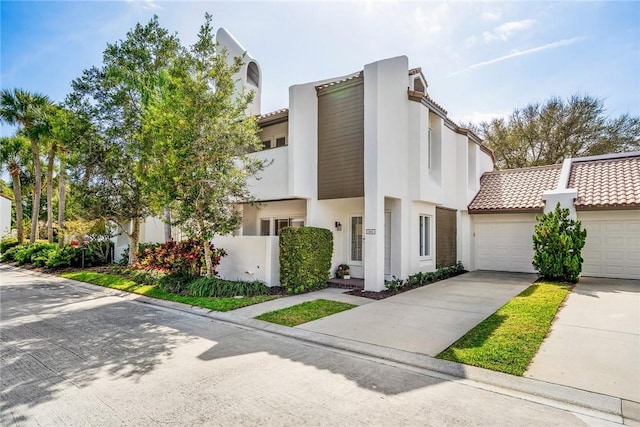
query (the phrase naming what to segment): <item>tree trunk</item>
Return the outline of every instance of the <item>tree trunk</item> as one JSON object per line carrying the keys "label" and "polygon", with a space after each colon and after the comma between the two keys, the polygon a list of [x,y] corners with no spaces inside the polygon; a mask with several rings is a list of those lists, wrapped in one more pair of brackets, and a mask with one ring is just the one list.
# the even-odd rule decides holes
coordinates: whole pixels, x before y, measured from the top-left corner
{"label": "tree trunk", "polygon": [[38,226],[40,206],[42,172],[39,152],[38,141],[34,139],[31,139],[31,145],[34,163],[35,175],[35,180],[32,201],[31,231],[30,236],[30,243],[33,244],[38,237]]}
{"label": "tree trunk", "polygon": [[165,206],[163,210],[164,216],[164,234],[165,242],[166,242],[170,241],[172,237],[171,226],[171,212],[168,206]]}
{"label": "tree trunk", "polygon": [[206,269],[206,276],[209,277],[213,277],[213,266],[211,257],[211,253],[210,242],[206,240],[203,240],[204,252],[205,261]]}
{"label": "tree trunk", "polygon": [[64,223],[65,210],[66,194],[66,173],[65,169],[66,167],[62,154],[60,157],[60,168],[58,176],[59,181],[58,190],[59,196],[58,219],[58,224],[59,232],[58,237],[59,247],[63,248],[65,241],[66,234],[65,230],[66,230]]}
{"label": "tree trunk", "polygon": [[17,239],[19,245],[24,245],[23,216],[21,187],[19,173],[19,171],[11,174],[13,183],[13,188],[15,199],[16,226],[17,230]]}
{"label": "tree trunk", "polygon": [[53,241],[53,174],[54,165],[56,148],[55,144],[53,144],[50,151],[48,156],[47,173],[47,235],[48,243],[52,243]]}
{"label": "tree trunk", "polygon": [[129,235],[130,240],[128,265],[130,266],[135,263],[138,257],[139,244],[140,236],[140,219],[137,217],[133,219],[132,231]]}

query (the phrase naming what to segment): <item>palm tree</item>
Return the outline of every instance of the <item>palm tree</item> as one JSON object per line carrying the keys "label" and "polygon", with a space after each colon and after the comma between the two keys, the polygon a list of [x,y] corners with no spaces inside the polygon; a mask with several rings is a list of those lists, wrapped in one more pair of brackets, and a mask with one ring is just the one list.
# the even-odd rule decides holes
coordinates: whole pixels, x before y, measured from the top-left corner
{"label": "palm tree", "polygon": [[33,204],[30,243],[34,243],[37,236],[42,180],[42,169],[40,160],[39,143],[39,137],[46,125],[44,118],[45,111],[52,104],[48,97],[44,95],[30,92],[17,88],[12,90],[3,89],[0,93],[0,119],[8,124],[21,126],[23,131],[28,137],[30,141],[35,171],[35,186],[33,194]]}
{"label": "palm tree", "polygon": [[16,223],[18,244],[21,245],[24,243],[23,227],[23,216],[22,193],[20,179],[20,175],[22,171],[23,161],[29,154],[29,143],[28,139],[22,136],[17,136],[13,137],[4,137],[0,139],[0,165],[5,166],[12,179],[15,202]]}

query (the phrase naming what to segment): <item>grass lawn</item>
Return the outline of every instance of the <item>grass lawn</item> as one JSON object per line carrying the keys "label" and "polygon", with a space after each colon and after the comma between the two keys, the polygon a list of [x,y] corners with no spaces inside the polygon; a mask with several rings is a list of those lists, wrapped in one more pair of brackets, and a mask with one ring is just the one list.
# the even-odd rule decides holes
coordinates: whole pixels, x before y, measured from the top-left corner
{"label": "grass lawn", "polygon": [[270,295],[262,295],[253,297],[239,298],[219,298],[195,297],[178,295],[163,291],[154,286],[140,284],[117,275],[86,271],[59,274],[60,276],[66,278],[124,291],[138,294],[159,299],[167,300],[217,311],[228,311],[277,298],[276,296]]}
{"label": "grass lawn", "polygon": [[357,306],[351,304],[321,299],[310,301],[282,309],[266,313],[256,317],[256,319],[287,326],[295,326],[343,311],[356,307]]}
{"label": "grass lawn", "polygon": [[439,358],[522,376],[548,332],[558,309],[571,289],[571,285],[539,282],[528,288],[466,334],[447,349],[437,356]]}

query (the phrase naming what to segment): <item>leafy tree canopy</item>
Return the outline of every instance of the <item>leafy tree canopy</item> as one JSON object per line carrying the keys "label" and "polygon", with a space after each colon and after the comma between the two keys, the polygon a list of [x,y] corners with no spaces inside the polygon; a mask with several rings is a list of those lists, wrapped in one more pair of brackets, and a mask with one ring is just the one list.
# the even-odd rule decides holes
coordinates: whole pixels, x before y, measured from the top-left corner
{"label": "leafy tree canopy", "polygon": [[516,109],[508,118],[496,118],[471,127],[483,137],[486,144],[494,151],[497,168],[514,168],[555,164],[569,157],[577,157],[640,150],[640,118],[625,114],[618,117],[608,117],[602,100],[588,95],[574,95],[566,99],[554,97],[542,103],[532,103],[523,108]]}

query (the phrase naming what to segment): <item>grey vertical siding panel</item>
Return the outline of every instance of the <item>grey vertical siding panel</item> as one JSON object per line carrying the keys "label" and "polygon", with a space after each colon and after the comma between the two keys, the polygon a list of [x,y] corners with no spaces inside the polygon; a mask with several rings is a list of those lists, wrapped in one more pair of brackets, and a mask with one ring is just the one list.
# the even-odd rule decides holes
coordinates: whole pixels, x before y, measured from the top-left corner
{"label": "grey vertical siding panel", "polygon": [[318,200],[364,196],[364,91],[363,78],[355,79],[319,92],[318,97]]}
{"label": "grey vertical siding panel", "polygon": [[456,211],[437,207],[436,210],[436,264],[439,266],[448,266],[456,264],[457,260],[457,222]]}

